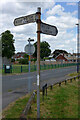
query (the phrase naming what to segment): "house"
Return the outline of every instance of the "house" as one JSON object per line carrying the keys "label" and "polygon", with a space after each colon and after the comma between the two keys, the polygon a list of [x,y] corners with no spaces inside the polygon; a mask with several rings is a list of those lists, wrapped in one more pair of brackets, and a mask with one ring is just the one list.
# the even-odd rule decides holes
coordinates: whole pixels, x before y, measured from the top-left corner
{"label": "house", "polygon": [[68,54],[64,54],[60,53],[59,55],[55,57],[56,61],[60,61],[61,62],[65,61],[72,62],[76,62],[77,61],[77,57],[73,54],[69,53]]}
{"label": "house", "polygon": [[66,59],[70,62],[77,62],[77,56],[76,56],[73,54],[69,53],[64,55]]}
{"label": "house", "polygon": [[76,58],[78,55],[80,59],[80,53],[74,53],[73,54]]}
{"label": "house", "polygon": [[55,57],[56,61],[63,62],[63,61],[67,61],[69,60],[65,58],[67,57],[63,56],[65,55],[61,53],[59,55]]}
{"label": "house", "polygon": [[12,58],[16,60],[19,59],[24,59],[24,55],[27,53],[24,52],[19,52],[15,54]]}
{"label": "house", "polygon": [[[15,54],[12,58],[16,60],[19,59],[24,59],[24,54],[25,56],[26,52],[19,52]],[[31,59],[33,59],[34,58],[31,54]]]}

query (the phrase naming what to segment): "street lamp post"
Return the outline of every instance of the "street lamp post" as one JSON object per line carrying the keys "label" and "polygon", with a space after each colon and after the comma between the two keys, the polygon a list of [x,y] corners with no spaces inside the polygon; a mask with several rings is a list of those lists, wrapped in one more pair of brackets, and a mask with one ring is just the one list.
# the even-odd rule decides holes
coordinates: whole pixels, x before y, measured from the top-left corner
{"label": "street lamp post", "polygon": [[77,25],[77,73],[79,73],[79,24],[75,24]]}

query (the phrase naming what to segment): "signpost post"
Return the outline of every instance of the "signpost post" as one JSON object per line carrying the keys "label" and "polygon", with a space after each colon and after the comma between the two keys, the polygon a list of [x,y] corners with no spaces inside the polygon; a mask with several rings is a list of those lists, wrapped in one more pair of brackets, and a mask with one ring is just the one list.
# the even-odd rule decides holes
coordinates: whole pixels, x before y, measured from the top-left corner
{"label": "signpost post", "polygon": [[37,11],[38,18],[37,21],[37,118],[40,118],[40,31],[41,17],[41,8],[38,8]]}
{"label": "signpost post", "polygon": [[[41,9],[42,8],[38,7],[37,12],[34,14],[32,14],[30,15],[17,18],[14,20],[14,25],[16,26],[30,23],[35,22],[37,22],[37,118],[40,118],[40,33],[51,35],[56,36],[58,32],[57,28],[54,26],[41,22]],[[26,49],[30,46],[27,47],[26,45],[25,50],[26,51],[28,50]],[[29,60],[30,62],[30,57]],[[30,69],[29,70],[30,72]]]}
{"label": "signpost post", "polygon": [[75,24],[77,25],[77,73],[79,73],[79,24]]}
{"label": "signpost post", "polygon": [[[35,52],[35,48],[34,45],[33,45],[29,42],[34,41],[34,39],[30,39],[30,37],[28,40],[29,44],[25,46],[25,51],[29,56],[29,75],[30,73],[30,69],[31,59],[31,55]],[[31,90],[31,86],[32,84],[31,79],[28,78],[28,91],[30,94]]]}

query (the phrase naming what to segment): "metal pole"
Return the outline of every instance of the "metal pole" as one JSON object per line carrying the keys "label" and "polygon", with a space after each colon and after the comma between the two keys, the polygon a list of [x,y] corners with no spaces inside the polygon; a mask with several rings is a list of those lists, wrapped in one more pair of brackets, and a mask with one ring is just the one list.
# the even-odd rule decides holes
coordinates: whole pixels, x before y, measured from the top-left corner
{"label": "metal pole", "polygon": [[41,8],[38,8],[37,11],[38,18],[37,21],[37,118],[40,118],[40,30],[41,16]]}
{"label": "metal pole", "polygon": [[[29,77],[28,81],[28,91],[30,94],[31,90],[31,79]],[[29,56],[29,75],[30,77],[30,62],[31,64],[30,57],[30,53]],[[29,41],[29,51],[31,51],[30,44],[30,37],[28,41]]]}
{"label": "metal pole", "polygon": [[79,23],[78,25],[78,47],[77,45],[78,49],[77,47],[78,51],[77,49],[78,59],[78,68],[77,73],[79,73]]}
{"label": "metal pole", "polygon": [[[30,72],[30,53],[29,55],[29,74]],[[29,42],[29,51],[31,51],[30,48],[30,39]]]}
{"label": "metal pole", "polygon": [[79,24],[75,24],[77,25],[77,73],[79,73]]}

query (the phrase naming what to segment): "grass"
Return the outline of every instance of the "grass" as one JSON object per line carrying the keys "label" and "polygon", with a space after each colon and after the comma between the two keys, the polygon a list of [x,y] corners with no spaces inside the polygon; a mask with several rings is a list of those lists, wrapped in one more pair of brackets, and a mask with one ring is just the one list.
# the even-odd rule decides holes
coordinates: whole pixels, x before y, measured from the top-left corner
{"label": "grass", "polygon": [[[49,87],[48,90],[48,95],[46,96],[44,96],[44,100],[43,102],[42,92],[40,92],[40,117],[43,118],[76,118],[80,117],[78,114],[78,81],[73,80],[71,84],[68,80],[67,85],[66,85],[63,83],[62,83],[60,88],[59,85],[54,85],[52,91]],[[3,116],[6,116],[3,118],[19,118],[22,112],[25,107],[26,104],[29,99],[30,95],[28,95],[18,100],[13,104],[8,107],[8,109],[3,112]],[[31,108],[28,114],[27,118],[37,118],[37,96],[35,96],[35,100],[32,104]]]}
{"label": "grass", "polygon": [[8,92],[12,92],[12,89],[9,89]]}
{"label": "grass", "polygon": [[0,74],[2,74],[2,69],[0,69]]}
{"label": "grass", "polygon": [[[54,64],[53,66],[51,63],[50,65],[46,65],[44,64],[44,65],[40,65],[40,70],[56,69],[56,68],[62,68],[62,67],[70,67],[70,66],[76,66],[76,63],[68,63],[68,64]],[[24,73],[30,71],[28,70],[28,65],[12,65],[12,73],[21,73],[21,70]],[[31,65],[30,69],[31,69],[31,72],[33,72],[37,70],[37,65]],[[4,73],[4,69],[3,69],[3,73]],[[21,68],[21,66],[23,67]],[[22,69],[22,70],[21,69]]]}
{"label": "grass", "polygon": [[[44,102],[42,99],[42,93],[40,93],[40,114],[41,118],[76,118],[80,117],[78,115],[78,82],[76,81],[71,82],[73,83],[67,83],[67,85],[64,85],[64,84],[60,87],[57,85],[53,87],[53,91],[52,89],[51,91],[49,87],[48,91],[48,95],[44,97]],[[31,109],[32,108],[29,112],[28,116],[26,117],[29,118],[36,118],[37,116],[37,110],[36,99],[34,104],[33,102]]]}
{"label": "grass", "polygon": [[80,73],[75,72],[67,75],[70,76],[72,77],[80,75]]}
{"label": "grass", "polygon": [[30,95],[26,95],[26,96],[20,98],[14,102],[12,103],[4,110],[2,116],[3,114],[3,118],[7,118],[8,119],[9,118],[9,120],[10,120],[10,118],[12,118],[17,119],[15,118],[19,118],[27,103],[30,97]]}
{"label": "grass", "polygon": [[67,75],[69,76],[73,76],[71,77],[76,76],[79,74],[76,72],[72,73]]}

